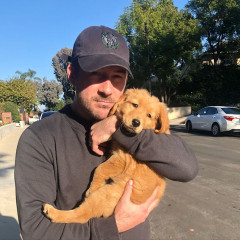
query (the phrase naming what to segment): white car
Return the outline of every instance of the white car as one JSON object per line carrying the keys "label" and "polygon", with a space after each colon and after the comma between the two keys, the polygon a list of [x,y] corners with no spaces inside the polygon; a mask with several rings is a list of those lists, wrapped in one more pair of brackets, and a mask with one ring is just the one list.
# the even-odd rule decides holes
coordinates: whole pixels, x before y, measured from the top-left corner
{"label": "white car", "polygon": [[30,125],[39,120],[39,119],[38,115],[34,115],[33,117],[29,117],[29,125]]}
{"label": "white car", "polygon": [[190,132],[194,129],[200,130],[211,131],[213,135],[214,136],[218,136],[220,133],[225,132],[240,132],[240,108],[235,107],[219,106],[209,106],[203,108],[195,113],[195,114],[188,116],[185,123],[187,131]]}

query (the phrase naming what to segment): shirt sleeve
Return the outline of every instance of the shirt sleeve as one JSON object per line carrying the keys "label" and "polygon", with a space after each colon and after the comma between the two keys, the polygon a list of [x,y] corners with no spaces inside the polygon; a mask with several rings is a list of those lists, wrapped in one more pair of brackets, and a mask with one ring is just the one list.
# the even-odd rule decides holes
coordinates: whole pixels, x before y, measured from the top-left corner
{"label": "shirt sleeve", "polygon": [[57,189],[53,167],[47,152],[44,146],[38,138],[28,129],[22,134],[19,142],[16,155],[15,178],[17,207],[18,211],[19,223],[22,236],[24,240],[47,240],[56,239],[54,240],[65,239],[78,240],[83,239],[96,240],[101,239],[108,240],[118,240],[119,236],[114,216],[107,218],[100,218],[92,219],[85,224],[66,224],[52,223],[42,214],[42,206],[44,202],[53,203],[56,198],[57,193]]}
{"label": "shirt sleeve", "polygon": [[157,134],[151,130],[144,130],[139,134],[131,136],[127,136],[123,134],[120,128],[113,134],[113,139],[122,145],[128,152],[134,156],[137,160],[146,162],[149,166],[159,174],[169,179],[177,181],[186,182],[191,180],[195,178],[198,172],[198,163],[194,153],[192,151],[187,145],[179,136],[172,134]]}

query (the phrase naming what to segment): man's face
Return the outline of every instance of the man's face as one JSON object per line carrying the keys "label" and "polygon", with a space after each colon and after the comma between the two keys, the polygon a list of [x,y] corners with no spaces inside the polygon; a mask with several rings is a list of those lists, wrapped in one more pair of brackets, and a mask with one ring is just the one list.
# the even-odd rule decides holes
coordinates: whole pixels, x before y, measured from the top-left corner
{"label": "man's face", "polygon": [[124,90],[126,84],[127,76],[127,72],[124,68],[116,66],[109,66],[90,73],[88,72],[84,72],[80,70],[74,80],[74,85],[76,88],[77,93],[77,97],[74,108],[80,116],[85,118],[85,119],[97,121],[106,118],[108,115],[109,111],[122,94]]}

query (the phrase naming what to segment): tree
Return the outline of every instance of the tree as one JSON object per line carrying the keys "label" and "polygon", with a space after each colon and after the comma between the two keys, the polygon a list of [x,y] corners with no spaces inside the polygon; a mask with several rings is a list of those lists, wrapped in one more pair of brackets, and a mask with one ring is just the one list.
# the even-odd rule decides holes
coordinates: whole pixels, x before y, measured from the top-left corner
{"label": "tree", "polygon": [[[2,113],[4,112],[3,107],[4,103],[1,103],[0,101],[0,122],[2,119]],[[0,82],[1,84],[1,79]],[[0,123],[0,125],[1,125],[1,124]]]}
{"label": "tree", "polygon": [[21,73],[23,72],[20,71],[18,69],[15,73],[19,75],[19,78],[25,79],[29,78],[28,79],[32,80],[35,75],[36,75],[36,71],[32,70],[33,69],[28,69],[28,72]]}
{"label": "tree", "polygon": [[134,75],[137,80],[134,81],[135,86],[140,87],[153,79],[157,82],[153,84],[153,93],[160,97],[161,101],[166,102],[169,106],[172,96],[176,95],[176,90],[182,79],[185,75],[187,68],[195,56],[196,52],[201,49],[199,30],[197,23],[187,11],[182,11],[178,12],[177,8],[173,6],[172,0],[133,0],[131,6],[125,9],[123,14],[120,16],[119,21],[116,26],[119,32],[123,34],[129,44],[131,67]]}
{"label": "tree", "polygon": [[[225,59],[231,57],[233,53],[235,54],[240,51],[240,40],[239,36],[240,30],[240,0],[190,0],[186,7],[188,8],[193,15],[199,22],[202,29],[202,38],[205,45],[205,51],[210,52],[214,60],[214,65],[218,64],[218,59]],[[232,60],[236,62],[236,58]]]}
{"label": "tree", "polygon": [[37,101],[36,94],[36,87],[34,83],[32,81],[23,79],[24,78],[16,78],[18,77],[10,79],[10,80],[5,82],[1,81],[0,84],[0,90],[1,94],[0,97],[0,102],[12,102],[18,105],[18,108],[23,107],[28,111],[30,111]]}
{"label": "tree", "polygon": [[240,67],[235,65],[218,65],[214,66],[208,65],[201,65],[195,70],[189,71],[189,76],[193,81],[183,81],[180,86],[178,95],[177,102],[184,102],[189,104],[196,110],[207,105],[231,105],[236,104],[240,102],[240,94],[239,96],[240,88],[239,80],[240,76]]}
{"label": "tree", "polygon": [[44,77],[43,83],[41,89],[38,90],[38,97],[40,101],[41,104],[45,105],[48,109],[49,110],[55,110],[56,105],[58,104],[60,100],[59,101],[60,96],[62,93],[62,85],[54,80],[49,81],[45,78]]}
{"label": "tree", "polygon": [[[35,77],[36,73],[37,72],[31,69],[28,69],[28,72],[24,72],[24,73],[20,71],[19,70],[15,72],[18,76],[19,74],[18,78],[24,79],[25,81],[29,82],[29,81],[33,83],[35,86],[36,90],[36,94],[38,97],[38,92],[40,88],[41,90],[42,85],[42,81],[41,78],[37,77]],[[34,109],[37,109],[37,105],[35,103],[33,106]],[[23,109],[22,108],[24,116],[25,118],[25,113]]]}
{"label": "tree", "polygon": [[[202,39],[204,43],[205,53],[209,55],[209,64],[204,64],[200,60],[198,65],[189,72],[188,76],[180,85],[178,100],[190,103],[194,109],[209,105],[230,105],[238,103],[240,100],[239,94],[240,88],[239,82],[240,72],[240,68],[236,63],[239,56],[240,46],[239,30],[240,30],[240,0],[214,0],[210,1],[202,0],[191,0],[186,7],[193,14],[194,18],[198,21],[201,28],[202,35]],[[213,58],[214,62],[210,62]]]}
{"label": "tree", "polygon": [[55,107],[50,110],[54,110],[52,111],[58,111],[62,109],[63,108],[65,104],[63,100],[60,100],[56,105]]}
{"label": "tree", "polygon": [[11,112],[12,116],[12,120],[15,122],[19,122],[20,121],[20,117],[18,109],[18,107],[15,103],[11,102],[5,102],[2,107],[2,109],[6,112]]}
{"label": "tree", "polygon": [[57,52],[56,56],[53,57],[52,61],[52,65],[54,69],[54,73],[56,77],[57,81],[61,83],[63,87],[63,93],[64,93],[63,97],[65,101],[65,103],[69,103],[73,101],[75,96],[75,90],[73,86],[69,81],[68,79],[67,72],[67,67],[69,64],[70,63],[67,56],[71,56],[72,52],[72,50],[67,48],[62,48],[61,50]]}

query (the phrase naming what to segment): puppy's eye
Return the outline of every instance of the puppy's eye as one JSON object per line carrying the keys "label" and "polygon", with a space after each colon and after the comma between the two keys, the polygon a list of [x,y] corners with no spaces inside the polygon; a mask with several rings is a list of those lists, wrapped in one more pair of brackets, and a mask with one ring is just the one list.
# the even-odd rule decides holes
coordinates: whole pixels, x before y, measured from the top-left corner
{"label": "puppy's eye", "polygon": [[138,104],[133,104],[135,103],[131,104],[136,108],[138,107]]}
{"label": "puppy's eye", "polygon": [[151,113],[150,115],[148,112],[147,117],[151,118]]}

